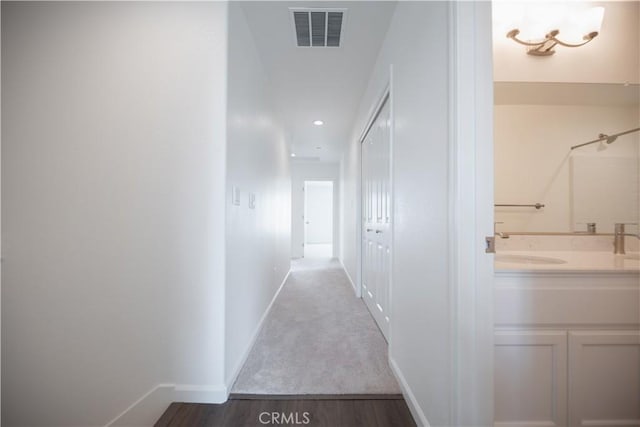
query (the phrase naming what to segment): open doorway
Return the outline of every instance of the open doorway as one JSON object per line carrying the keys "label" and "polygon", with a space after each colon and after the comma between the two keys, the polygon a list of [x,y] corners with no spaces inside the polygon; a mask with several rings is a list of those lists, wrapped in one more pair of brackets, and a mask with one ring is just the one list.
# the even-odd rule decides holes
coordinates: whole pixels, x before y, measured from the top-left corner
{"label": "open doorway", "polygon": [[304,181],[304,258],[331,258],[333,254],[333,200],[334,196],[333,191],[333,181]]}
{"label": "open doorway", "polygon": [[[494,391],[495,425],[640,425],[640,390],[638,386],[640,343],[640,309],[624,300],[638,300],[640,264],[620,263],[625,238],[638,251],[640,136],[639,129],[640,93],[638,60],[629,61],[628,52],[640,51],[640,8],[638,2],[569,2],[561,5],[553,24],[540,20],[540,29],[553,25],[553,43],[522,47],[517,35],[538,11],[539,1],[511,3],[493,2],[494,119],[495,239],[494,323]],[[577,45],[562,43],[571,31],[577,31],[583,43]],[[629,298],[616,296],[621,288],[637,296]],[[606,67],[602,67],[601,52],[610,52]],[[553,262],[553,280],[543,273]],[[614,274],[622,269],[630,276]],[[545,263],[535,268],[532,262]]]}

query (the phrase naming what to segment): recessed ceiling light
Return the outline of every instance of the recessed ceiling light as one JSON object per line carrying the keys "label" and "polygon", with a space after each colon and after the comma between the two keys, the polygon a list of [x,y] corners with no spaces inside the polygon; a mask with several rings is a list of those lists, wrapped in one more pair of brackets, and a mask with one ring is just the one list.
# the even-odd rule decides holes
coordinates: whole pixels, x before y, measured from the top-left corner
{"label": "recessed ceiling light", "polygon": [[291,153],[291,157],[296,157],[296,154],[295,153]]}
{"label": "recessed ceiling light", "polygon": [[321,120],[315,120],[313,123],[314,125],[319,126],[323,125],[325,123]]}

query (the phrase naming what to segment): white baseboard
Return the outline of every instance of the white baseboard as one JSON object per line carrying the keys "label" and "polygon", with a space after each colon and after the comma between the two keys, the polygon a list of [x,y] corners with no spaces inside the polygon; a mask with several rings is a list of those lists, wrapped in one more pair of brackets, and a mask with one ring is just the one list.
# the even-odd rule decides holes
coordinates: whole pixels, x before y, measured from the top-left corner
{"label": "white baseboard", "polygon": [[291,272],[290,268],[272,299],[262,316],[256,328],[255,329],[242,357],[236,365],[234,369],[231,377],[227,379],[226,383],[227,393],[229,393],[248,357],[267,317],[275,301],[279,295]]}
{"label": "white baseboard", "polygon": [[282,289],[291,272],[289,270],[261,318],[242,358],[237,365],[233,375],[225,385],[211,386],[176,384],[159,384],[153,388],[133,403],[119,415],[104,426],[106,427],[136,427],[153,426],[172,402],[207,403],[222,403],[226,402],[232,385],[244,364],[269,312]]}
{"label": "white baseboard", "polygon": [[212,386],[190,385],[179,384],[174,386],[173,398],[173,402],[205,403],[223,403],[227,401],[228,395],[228,389],[224,386],[217,386],[219,387]]}
{"label": "white baseboard", "polygon": [[224,403],[227,399],[227,390],[223,385],[219,386],[182,385],[170,384],[159,384],[153,388],[132,404],[125,410],[111,421],[104,426],[107,427],[140,427],[153,426],[172,402],[213,403]]}
{"label": "white baseboard", "polygon": [[360,297],[359,293],[358,295],[358,290],[354,282],[348,272],[342,260],[343,259],[338,258],[338,260],[344,271],[357,297]]}
{"label": "white baseboard", "polygon": [[420,427],[431,427],[424,413],[419,405],[404,376],[394,360],[389,356],[389,363],[392,371],[397,379],[402,391],[403,395],[416,424]]}

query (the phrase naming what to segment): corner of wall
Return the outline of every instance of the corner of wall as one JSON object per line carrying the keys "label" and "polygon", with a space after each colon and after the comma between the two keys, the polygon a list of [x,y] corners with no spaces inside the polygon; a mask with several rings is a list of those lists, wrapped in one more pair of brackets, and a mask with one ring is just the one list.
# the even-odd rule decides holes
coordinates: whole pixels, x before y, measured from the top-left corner
{"label": "corner of wall", "polygon": [[430,425],[414,394],[408,384],[401,370],[393,358],[389,357],[389,364],[394,375],[397,379],[410,411],[417,424],[421,427],[429,427]]}
{"label": "corner of wall", "polygon": [[228,376],[225,380],[226,393],[227,397],[230,394],[234,384],[252,349],[255,342],[272,307],[280,293],[292,270],[289,270],[286,274],[279,287],[268,306],[264,312],[253,333],[250,340],[247,345],[242,356],[238,361],[232,371],[232,374]]}
{"label": "corner of wall", "polygon": [[360,292],[344,264],[344,262],[342,258],[338,258],[338,260],[344,271],[352,287],[357,298],[361,298],[361,294]]}
{"label": "corner of wall", "polygon": [[116,417],[105,425],[105,427],[123,427],[146,426],[155,424],[172,402],[213,403],[224,403],[227,399],[228,394],[225,385],[211,386],[181,385],[171,384],[159,384],[153,388],[141,397]]}

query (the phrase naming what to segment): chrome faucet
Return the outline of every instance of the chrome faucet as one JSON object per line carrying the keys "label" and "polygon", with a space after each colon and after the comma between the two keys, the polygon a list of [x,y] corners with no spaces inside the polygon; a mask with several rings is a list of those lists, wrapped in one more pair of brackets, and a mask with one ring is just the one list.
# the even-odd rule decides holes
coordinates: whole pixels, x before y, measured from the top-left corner
{"label": "chrome faucet", "polygon": [[596,223],[592,222],[588,223],[578,223],[576,224],[582,225],[586,225],[586,230],[584,231],[574,231],[575,234],[596,234],[597,229],[596,228]]}
{"label": "chrome faucet", "polygon": [[494,222],[494,236],[497,236],[503,239],[506,239],[510,237],[506,232],[497,232],[496,229],[496,225],[499,224],[503,224],[503,222]]}
{"label": "chrome faucet", "polygon": [[626,254],[625,249],[625,236],[629,236],[634,237],[640,239],[640,234],[631,234],[625,233],[625,225],[637,225],[637,223],[616,223],[614,230],[614,254],[619,254],[623,255]]}

